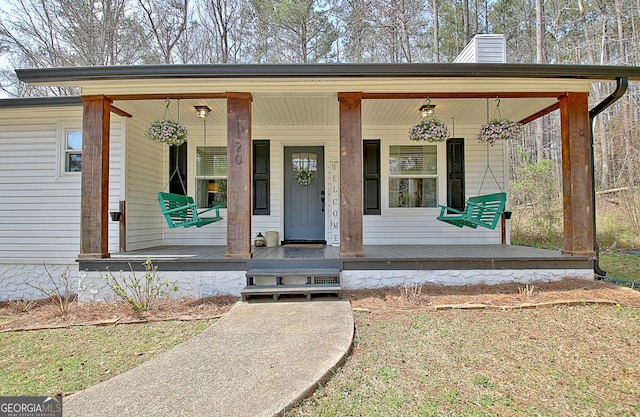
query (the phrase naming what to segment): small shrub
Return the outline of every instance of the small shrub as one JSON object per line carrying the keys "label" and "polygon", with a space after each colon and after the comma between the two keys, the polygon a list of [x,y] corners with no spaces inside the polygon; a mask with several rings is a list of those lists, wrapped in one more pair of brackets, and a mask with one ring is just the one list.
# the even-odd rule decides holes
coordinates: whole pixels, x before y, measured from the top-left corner
{"label": "small shrub", "polygon": [[421,296],[423,287],[420,285],[416,284],[412,286],[406,285],[400,288],[400,292],[403,299],[409,303],[413,302]]}
{"label": "small shrub", "polygon": [[27,285],[37,290],[47,297],[43,302],[54,308],[61,316],[65,316],[71,309],[76,298],[76,295],[72,292],[73,285],[70,279],[68,267],[61,273],[59,277],[55,278],[53,276],[45,264],[43,264],[50,283],[51,283],[53,288],[49,289],[42,287],[33,285],[29,283]]}
{"label": "small shrub", "polygon": [[535,287],[532,283],[532,285],[527,284],[523,287],[518,286],[518,291],[520,295],[526,297],[524,298],[529,298],[533,296]]}
{"label": "small shrub", "polygon": [[143,276],[139,277],[130,265],[131,274],[120,271],[119,275],[115,275],[109,270],[105,276],[111,290],[116,296],[130,305],[134,312],[146,311],[152,307],[158,299],[168,297],[170,293],[178,290],[177,286],[173,285],[167,280],[162,280],[158,274],[158,268],[152,264],[151,260],[147,259],[143,264],[145,268],[145,272]]}
{"label": "small shrub", "polygon": [[15,299],[17,300],[12,300],[8,301],[8,305],[12,312],[17,314],[29,312],[31,310],[37,305],[37,301],[31,300]]}

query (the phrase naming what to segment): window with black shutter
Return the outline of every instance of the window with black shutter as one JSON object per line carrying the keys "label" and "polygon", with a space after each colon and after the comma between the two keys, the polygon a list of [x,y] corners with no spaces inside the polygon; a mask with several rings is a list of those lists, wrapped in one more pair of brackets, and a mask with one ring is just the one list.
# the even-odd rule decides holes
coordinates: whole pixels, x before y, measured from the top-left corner
{"label": "window with black shutter", "polygon": [[270,215],[270,140],[253,140],[253,215]]}
{"label": "window with black shutter", "polygon": [[464,160],[464,138],[449,138],[446,143],[447,171],[447,206],[459,210],[463,210],[465,206],[465,183]]}
{"label": "window with black shutter", "polygon": [[381,215],[381,193],[380,189],[381,185],[380,152],[380,140],[363,140],[363,169],[364,215]]}

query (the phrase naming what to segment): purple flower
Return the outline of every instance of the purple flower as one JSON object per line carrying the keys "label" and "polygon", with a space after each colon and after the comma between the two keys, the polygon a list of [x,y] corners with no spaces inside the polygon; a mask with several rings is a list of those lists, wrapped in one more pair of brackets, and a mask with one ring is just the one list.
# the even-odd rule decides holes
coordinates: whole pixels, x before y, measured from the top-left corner
{"label": "purple flower", "polygon": [[478,140],[483,143],[489,143],[492,147],[496,141],[505,140],[517,139],[520,135],[522,131],[522,125],[516,122],[509,120],[493,120],[482,126],[478,135]]}
{"label": "purple flower", "polygon": [[449,136],[448,128],[443,122],[435,118],[423,120],[419,123],[409,129],[409,136],[410,140],[418,142],[422,141],[433,142],[440,142],[446,140]]}
{"label": "purple flower", "polygon": [[158,120],[154,121],[148,125],[145,134],[147,138],[156,142],[170,145],[180,145],[186,141],[187,131],[184,126],[171,120],[163,119],[165,120]]}

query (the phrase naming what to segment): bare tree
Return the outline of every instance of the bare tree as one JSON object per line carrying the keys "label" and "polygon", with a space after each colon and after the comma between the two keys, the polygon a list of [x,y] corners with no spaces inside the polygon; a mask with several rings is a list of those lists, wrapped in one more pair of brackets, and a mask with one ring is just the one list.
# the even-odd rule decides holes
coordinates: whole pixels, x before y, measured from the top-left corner
{"label": "bare tree", "polygon": [[144,13],[146,23],[149,29],[156,42],[161,61],[166,64],[174,63],[176,57],[174,51],[185,32],[187,28],[187,21],[189,14],[189,0],[138,0],[138,3]]}
{"label": "bare tree", "polygon": [[463,0],[463,7],[462,11],[463,15],[463,38],[465,43],[469,41],[471,36],[470,29],[469,3],[469,0]]}
{"label": "bare tree", "polygon": [[433,18],[433,56],[434,62],[439,63],[440,61],[440,53],[439,46],[440,42],[439,25],[439,0],[432,0]]}

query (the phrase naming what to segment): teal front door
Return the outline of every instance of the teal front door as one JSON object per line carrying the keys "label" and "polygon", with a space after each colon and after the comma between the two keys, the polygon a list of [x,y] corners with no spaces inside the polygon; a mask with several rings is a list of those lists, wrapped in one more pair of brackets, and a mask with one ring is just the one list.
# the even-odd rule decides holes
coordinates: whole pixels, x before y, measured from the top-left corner
{"label": "teal front door", "polygon": [[325,241],[325,209],[324,168],[324,148],[316,146],[292,146],[285,147],[284,178],[284,241]]}

